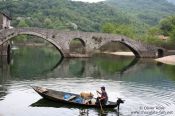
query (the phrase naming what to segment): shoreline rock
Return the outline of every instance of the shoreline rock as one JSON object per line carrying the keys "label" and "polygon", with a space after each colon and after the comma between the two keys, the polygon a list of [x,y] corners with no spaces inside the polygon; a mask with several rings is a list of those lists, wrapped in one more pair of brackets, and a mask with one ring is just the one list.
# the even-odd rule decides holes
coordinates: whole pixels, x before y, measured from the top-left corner
{"label": "shoreline rock", "polygon": [[135,55],[131,52],[104,52],[102,53],[115,55],[124,56],[133,56]]}
{"label": "shoreline rock", "polygon": [[160,58],[155,59],[156,61],[167,64],[171,65],[175,65],[175,55],[170,55],[172,56],[167,56]]}

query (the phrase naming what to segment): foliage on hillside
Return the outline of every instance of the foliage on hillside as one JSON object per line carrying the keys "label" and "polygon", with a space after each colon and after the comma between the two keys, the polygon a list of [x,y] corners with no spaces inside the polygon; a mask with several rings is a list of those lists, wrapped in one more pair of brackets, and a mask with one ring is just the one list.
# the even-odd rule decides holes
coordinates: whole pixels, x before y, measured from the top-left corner
{"label": "foliage on hillside", "polygon": [[151,25],[156,25],[162,17],[171,15],[175,13],[175,6],[169,3],[165,0],[159,0],[158,2],[154,0],[145,0],[147,1],[141,0],[107,0],[106,2],[92,3],[77,2],[69,0],[5,0],[7,1],[1,0],[0,3],[0,11],[10,12],[13,18],[13,26],[21,26],[20,22],[24,25],[35,27],[53,28],[58,29],[76,29],[77,25],[79,30],[86,31],[100,31],[101,25],[108,22],[113,23],[129,25],[135,26],[135,30],[139,33],[144,33],[147,28]]}
{"label": "foliage on hillside", "polygon": [[[146,35],[151,38],[152,41],[148,41],[148,43],[150,43],[154,41],[155,44],[156,42],[156,45],[159,45],[168,49],[175,49],[175,16],[169,16],[167,17],[166,17],[161,20],[160,21],[158,25],[149,29],[147,34]],[[160,40],[163,39],[165,40]]]}
{"label": "foliage on hillside", "polygon": [[118,7],[127,13],[127,14],[132,15],[140,20],[145,23],[152,26],[158,24],[161,18],[162,19],[164,17],[169,16],[174,14],[175,16],[175,5],[172,4],[165,0],[106,0],[115,7]]}
{"label": "foliage on hillside", "polygon": [[140,40],[147,43],[152,44],[159,46],[161,46],[170,49],[174,49],[175,47],[175,16],[169,16],[165,18],[161,20],[160,20],[159,24],[155,26],[148,29],[145,33],[141,35],[137,34],[134,30],[134,27],[131,25],[121,25],[114,23],[105,23],[102,27],[102,32],[109,33],[113,33],[118,34],[125,35],[131,38],[135,38],[135,39],[139,38],[139,40]]}
{"label": "foliage on hillside", "polygon": [[106,23],[102,25],[102,32],[109,33],[118,34],[127,36],[131,38],[134,38],[136,33],[134,30],[134,29],[131,24],[129,27],[129,25],[113,23]]}
{"label": "foliage on hillside", "polygon": [[163,34],[165,36],[170,36],[171,40],[175,42],[175,16],[171,16],[167,17],[161,20],[160,23],[160,30],[161,34]]}
{"label": "foliage on hillside", "polygon": [[172,31],[175,30],[175,16],[171,16],[167,17],[161,20],[160,23],[160,28],[162,32],[163,35],[167,36],[171,35]]}
{"label": "foliage on hillside", "polygon": [[[117,7],[116,6],[126,12],[126,14],[130,16],[135,18],[136,22],[137,21],[143,22],[143,27],[146,27],[146,29],[141,36],[135,28],[135,25],[127,25],[127,28],[119,28],[123,25],[118,26],[114,26],[119,24],[114,23],[111,23],[109,27],[109,25],[103,25],[102,28],[103,26],[102,30],[105,32],[112,33],[118,33],[123,34],[132,38],[138,38],[144,42],[160,46],[167,48],[174,49],[175,47],[173,47],[175,44],[174,45],[175,39],[175,18],[171,15],[175,15],[175,5],[174,5],[170,3],[165,0],[158,0],[160,1],[152,0],[145,0],[147,1],[139,0],[108,0],[109,5],[110,4],[112,4],[113,7]],[[129,29],[131,33],[127,33],[127,29]],[[166,40],[162,40],[162,38],[160,37],[167,38]],[[120,30],[120,32],[114,31],[116,30]],[[107,28],[108,30],[105,29]]]}
{"label": "foliage on hillside", "polygon": [[92,4],[88,3],[79,2],[75,2],[68,0],[17,0],[13,1],[7,0],[9,1],[0,1],[0,10],[6,10],[11,13],[11,14],[13,18],[13,25],[16,26],[21,26],[21,19],[23,25],[26,25],[34,27],[43,27],[47,28],[64,29],[72,29],[77,27],[78,25],[78,29],[84,31],[100,31],[100,27],[102,23],[107,22],[117,22],[123,24],[128,24],[132,22],[130,18],[120,11],[119,11],[115,8],[113,8],[108,5],[101,2]]}

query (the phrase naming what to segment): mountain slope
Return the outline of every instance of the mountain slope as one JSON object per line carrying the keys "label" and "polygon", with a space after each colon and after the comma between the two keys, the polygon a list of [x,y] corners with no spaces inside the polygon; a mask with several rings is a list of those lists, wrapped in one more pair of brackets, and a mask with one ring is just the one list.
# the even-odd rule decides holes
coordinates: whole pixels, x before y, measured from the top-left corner
{"label": "mountain slope", "polygon": [[68,28],[72,25],[77,25],[79,30],[86,31],[100,31],[100,29],[101,25],[105,22],[117,22],[123,24],[128,24],[133,21],[128,17],[128,16],[114,8],[113,8],[108,5],[101,2],[92,4],[88,3],[80,2],[75,2],[68,0],[17,0],[13,1],[0,1],[0,10],[4,10],[10,12],[13,17],[13,26],[17,26],[21,25],[20,21],[23,20],[22,24],[26,23],[27,25],[32,26],[42,27],[49,28],[63,29]]}
{"label": "mountain slope", "polygon": [[127,14],[132,15],[135,17],[136,17],[143,22],[150,25],[157,25],[161,18],[171,15],[175,15],[175,5],[172,4],[165,0],[107,0],[107,2],[115,7],[119,8],[126,12]]}
{"label": "mountain slope", "polygon": [[92,3],[77,2],[69,0],[0,0],[0,11],[9,12],[12,16],[13,20],[12,22],[13,26],[22,26],[41,27],[45,28],[66,29],[71,29],[78,26],[78,30],[85,31],[100,31],[102,25],[107,22],[122,24],[134,27],[137,31],[139,30],[141,31],[146,29],[147,27],[157,25],[160,20],[163,17],[171,15],[175,15],[175,5],[170,3],[165,0],[158,0],[160,1],[154,0],[107,0],[106,2]]}

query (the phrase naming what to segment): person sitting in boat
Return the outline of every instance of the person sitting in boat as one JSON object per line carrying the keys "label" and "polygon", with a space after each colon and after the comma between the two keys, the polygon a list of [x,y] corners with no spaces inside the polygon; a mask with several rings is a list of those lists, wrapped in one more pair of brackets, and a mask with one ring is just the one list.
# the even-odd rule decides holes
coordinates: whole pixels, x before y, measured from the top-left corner
{"label": "person sitting in boat", "polygon": [[103,85],[101,88],[101,92],[97,91],[97,95],[98,94],[102,95],[99,97],[97,97],[96,105],[99,105],[101,102],[101,105],[106,105],[106,104],[108,100],[108,96],[106,90],[105,92],[105,87]]}

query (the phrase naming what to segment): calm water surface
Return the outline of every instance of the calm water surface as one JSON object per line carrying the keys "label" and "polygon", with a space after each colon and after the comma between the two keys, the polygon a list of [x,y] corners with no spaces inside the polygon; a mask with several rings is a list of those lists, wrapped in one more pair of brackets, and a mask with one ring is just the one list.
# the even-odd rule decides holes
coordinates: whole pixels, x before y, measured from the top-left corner
{"label": "calm water surface", "polygon": [[[95,55],[94,57],[86,59],[65,59],[61,61],[59,54],[56,49],[39,47],[21,47],[18,49],[13,51],[10,64],[8,65],[5,57],[0,57],[0,116],[74,116],[87,116],[79,114],[82,109],[78,108],[75,108],[58,104],[42,99],[29,85],[38,85],[57,90],[76,93],[78,94],[82,91],[92,91],[96,97],[96,92],[101,86],[105,86],[109,96],[109,100],[116,101],[117,97],[125,99],[125,103],[121,105],[120,116],[175,116],[175,66],[166,65],[154,62],[153,60],[145,59],[141,59],[137,60],[132,57],[123,57],[107,55]],[[100,111],[95,109],[88,109],[88,116],[95,116],[100,115]],[[116,110],[106,110],[106,116],[117,116]]]}

